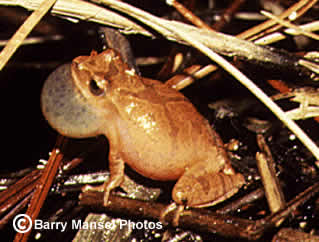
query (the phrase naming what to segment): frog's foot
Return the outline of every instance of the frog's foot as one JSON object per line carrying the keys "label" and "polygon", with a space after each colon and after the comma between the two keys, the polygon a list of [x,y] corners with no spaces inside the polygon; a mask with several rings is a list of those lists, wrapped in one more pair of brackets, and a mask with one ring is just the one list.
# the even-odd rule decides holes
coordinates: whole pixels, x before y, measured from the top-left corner
{"label": "frog's foot", "polygon": [[82,190],[81,188],[82,192],[86,192],[90,191],[97,192],[104,192],[105,186],[104,188],[104,184],[98,186],[84,185],[86,186],[82,187]]}
{"label": "frog's foot", "polygon": [[160,222],[163,222],[161,223],[166,224],[166,220],[165,219],[166,217],[169,213],[174,211],[174,216],[172,221],[172,225],[175,227],[177,227],[179,225],[179,221],[180,217],[184,211],[185,206],[183,205],[178,205],[174,202],[169,205],[162,211],[161,210],[160,218]]}
{"label": "frog's foot", "polygon": [[105,182],[104,184],[97,186],[86,185],[82,188],[82,192],[92,191],[95,192],[103,192],[104,194],[103,201],[103,205],[106,206],[108,205],[108,200],[111,189],[109,189],[108,182]]}

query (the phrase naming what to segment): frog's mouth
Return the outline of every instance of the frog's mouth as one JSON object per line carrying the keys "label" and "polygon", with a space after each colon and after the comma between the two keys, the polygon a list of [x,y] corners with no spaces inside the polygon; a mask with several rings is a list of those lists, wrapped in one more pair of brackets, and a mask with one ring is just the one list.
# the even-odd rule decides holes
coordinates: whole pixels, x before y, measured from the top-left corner
{"label": "frog's mouth", "polygon": [[50,74],[43,87],[41,97],[41,106],[43,114],[53,128],[63,135],[75,138],[81,138],[90,137],[98,135],[99,125],[99,118],[90,108],[90,107],[74,83],[71,74],[71,64],[65,64],[56,69],[55,71]]}

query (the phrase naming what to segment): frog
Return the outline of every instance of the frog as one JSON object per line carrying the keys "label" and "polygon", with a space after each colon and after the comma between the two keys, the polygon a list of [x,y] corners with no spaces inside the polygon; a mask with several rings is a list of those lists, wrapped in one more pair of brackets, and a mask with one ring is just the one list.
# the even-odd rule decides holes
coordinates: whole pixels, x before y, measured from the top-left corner
{"label": "frog", "polygon": [[62,65],[50,74],[43,86],[41,97],[41,105],[42,111],[49,124],[62,135],[73,138],[85,138],[103,135],[109,140],[109,161],[110,179],[100,186],[86,186],[83,190],[94,190],[104,192],[104,206],[108,205],[109,195],[112,190],[120,186],[123,181],[125,164],[143,176],[153,180],[162,181],[177,181],[172,191],[173,203],[179,206],[196,207],[203,207],[212,206],[231,197],[242,187],[245,182],[244,176],[233,169],[222,139],[195,107],[183,94],[165,83],[138,75],[133,68],[129,67],[123,60],[118,52],[112,49],[108,49],[100,53],[94,51],[88,56],[78,56],[70,63]]}

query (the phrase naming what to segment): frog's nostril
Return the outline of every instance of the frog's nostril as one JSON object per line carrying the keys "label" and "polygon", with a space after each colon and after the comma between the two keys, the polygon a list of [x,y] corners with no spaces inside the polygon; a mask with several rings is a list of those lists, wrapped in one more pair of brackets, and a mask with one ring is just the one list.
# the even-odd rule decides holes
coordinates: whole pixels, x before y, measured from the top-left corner
{"label": "frog's nostril", "polygon": [[99,96],[103,94],[104,92],[104,90],[98,86],[95,80],[93,79],[92,79],[89,84],[90,92],[95,96]]}

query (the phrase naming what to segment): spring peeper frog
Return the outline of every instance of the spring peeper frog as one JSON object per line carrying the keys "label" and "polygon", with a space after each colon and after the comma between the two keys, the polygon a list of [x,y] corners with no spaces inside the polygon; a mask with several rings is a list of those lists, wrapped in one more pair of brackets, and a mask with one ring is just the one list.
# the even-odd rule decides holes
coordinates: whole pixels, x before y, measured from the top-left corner
{"label": "spring peeper frog", "polygon": [[108,197],[111,190],[121,185],[123,180],[125,163],[144,176],[159,181],[178,180],[172,192],[172,198],[176,203],[194,207],[204,207],[220,202],[233,195],[245,183],[242,175],[233,171],[219,135],[211,128],[207,120],[201,115],[184,95],[168,86],[158,81],[140,77],[124,63],[116,51],[109,49],[99,54],[94,52],[89,56],[81,56],[74,59],[72,63],[61,66],[50,75],[44,84],[41,100],[44,115],[53,128],[65,136],[80,138],[104,135],[108,138],[110,147],[109,158],[110,180],[97,189],[104,191],[104,202],[107,206]]}

